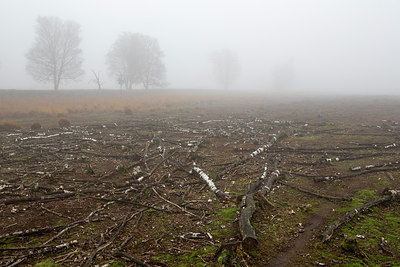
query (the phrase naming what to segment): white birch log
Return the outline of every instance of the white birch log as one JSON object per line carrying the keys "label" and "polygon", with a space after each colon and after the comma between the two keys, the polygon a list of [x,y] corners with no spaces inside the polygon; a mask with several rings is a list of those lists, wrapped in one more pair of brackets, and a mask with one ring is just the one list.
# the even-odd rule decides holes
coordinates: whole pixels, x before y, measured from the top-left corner
{"label": "white birch log", "polygon": [[219,199],[224,200],[229,200],[230,198],[230,196],[223,192],[218,189],[212,180],[203,170],[195,166],[194,165],[193,169],[207,184],[208,186],[211,190]]}

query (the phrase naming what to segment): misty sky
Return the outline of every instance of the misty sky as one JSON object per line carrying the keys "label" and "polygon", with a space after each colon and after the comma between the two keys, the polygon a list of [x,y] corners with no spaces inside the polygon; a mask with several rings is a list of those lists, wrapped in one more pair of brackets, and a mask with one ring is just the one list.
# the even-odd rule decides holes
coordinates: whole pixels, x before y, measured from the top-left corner
{"label": "misty sky", "polygon": [[170,88],[214,89],[219,87],[213,76],[209,56],[214,50],[229,49],[236,52],[241,65],[241,74],[234,89],[275,91],[285,89],[312,91],[383,93],[400,93],[400,1],[378,0],[336,0],[332,1],[316,0],[293,1],[243,0],[141,0],[0,0],[0,89],[52,89],[52,84],[44,85],[33,80],[26,72],[26,53],[33,44],[37,16],[55,16],[82,24],[81,33],[85,75],[80,81],[63,84],[60,88],[97,88],[91,81],[91,69],[101,72],[105,88],[118,88],[118,84],[109,76],[105,62],[105,56],[120,33],[125,32],[142,33],[157,38],[164,53],[167,72],[167,79]]}

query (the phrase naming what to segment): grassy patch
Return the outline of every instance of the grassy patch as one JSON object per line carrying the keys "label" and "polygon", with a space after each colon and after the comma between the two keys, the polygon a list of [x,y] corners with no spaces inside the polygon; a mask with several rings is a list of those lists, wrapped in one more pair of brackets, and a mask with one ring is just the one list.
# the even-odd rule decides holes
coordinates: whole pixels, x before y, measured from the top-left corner
{"label": "grassy patch", "polygon": [[39,262],[34,265],[34,267],[52,267],[59,266],[61,265],[57,264],[50,259],[46,259],[46,260]]}
{"label": "grassy patch", "polygon": [[364,204],[368,201],[377,197],[376,193],[374,190],[364,189],[365,190],[361,190],[357,191],[356,196],[353,197],[351,202],[345,202],[343,207],[336,210],[340,213],[347,212],[348,212],[357,208]]}
{"label": "grassy patch", "polygon": [[305,135],[307,136],[297,137],[297,139],[299,139],[301,141],[314,141],[322,139],[324,137],[321,135],[309,135],[311,136]]}
{"label": "grassy patch", "polygon": [[18,241],[14,238],[4,238],[0,240],[0,248],[8,248],[16,246],[14,244]]}
{"label": "grassy patch", "polygon": [[233,233],[232,227],[229,226],[232,222],[236,216],[236,213],[239,209],[235,207],[231,207],[223,209],[222,209],[217,212],[211,216],[213,220],[211,224],[208,225],[203,228],[203,231],[208,232],[213,236],[217,238],[225,238],[229,236]]}
{"label": "grassy patch", "polygon": [[169,254],[164,254],[153,257],[155,260],[159,260],[163,262],[168,264],[168,266],[205,266],[204,261],[203,263],[202,259],[211,257],[214,255],[216,248],[210,246],[206,246],[191,252],[187,252],[182,255],[177,256]]}
{"label": "grassy patch", "polygon": [[[342,226],[338,231],[337,236],[327,243],[316,243],[314,252],[311,256],[312,261],[322,262],[328,265],[349,266],[381,266],[384,264],[388,266],[399,266],[400,258],[400,231],[398,231],[400,224],[400,211],[392,207],[379,206],[374,208],[368,213],[360,215],[356,218]],[[355,240],[353,249],[348,249],[344,244],[350,240]],[[381,245],[383,237],[386,242],[385,247],[390,253],[383,251]],[[371,192],[363,191],[359,195],[366,197],[373,195]]]}

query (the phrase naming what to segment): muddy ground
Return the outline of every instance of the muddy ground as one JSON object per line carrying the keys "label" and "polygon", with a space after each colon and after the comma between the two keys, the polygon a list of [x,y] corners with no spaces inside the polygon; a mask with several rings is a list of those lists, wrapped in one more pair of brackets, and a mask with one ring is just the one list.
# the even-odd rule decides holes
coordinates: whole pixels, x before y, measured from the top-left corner
{"label": "muddy ground", "polygon": [[[149,109],[137,110],[130,108],[99,110],[63,108],[61,113],[33,112],[19,113],[2,111],[2,120],[16,122],[21,129],[4,129],[0,133],[0,261],[1,265],[74,266],[130,266],[134,265],[153,266],[316,266],[394,266],[400,264],[400,206],[395,197],[356,215],[336,229],[330,239],[323,243],[321,236],[327,226],[338,218],[366,203],[385,197],[384,192],[400,189],[399,137],[400,97],[313,97],[245,96],[222,100],[214,95],[210,101],[203,92],[201,100],[196,101],[196,95]],[[255,209],[251,221],[258,243],[252,247],[243,246],[239,220],[250,186],[261,179],[267,162],[267,170],[255,195]],[[223,197],[219,197],[195,170],[194,166],[200,168],[213,182]],[[258,193],[274,174],[279,174],[266,194]],[[62,117],[71,122],[71,126],[61,127],[57,124]],[[41,123],[42,129],[30,130],[33,122]],[[262,153],[253,153],[263,147]]]}

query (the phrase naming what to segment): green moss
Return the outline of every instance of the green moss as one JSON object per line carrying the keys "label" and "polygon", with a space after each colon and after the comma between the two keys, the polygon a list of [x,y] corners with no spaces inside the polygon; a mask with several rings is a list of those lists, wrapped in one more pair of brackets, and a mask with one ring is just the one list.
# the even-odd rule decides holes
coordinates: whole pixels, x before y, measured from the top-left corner
{"label": "green moss", "polygon": [[337,209],[337,211],[341,213],[343,212],[347,212],[355,209],[366,203],[367,201],[373,199],[377,197],[376,193],[374,190],[364,189],[365,190],[361,190],[357,191],[356,196],[352,198],[352,201],[350,202],[346,202],[342,208]]}
{"label": "green moss", "polygon": [[0,248],[7,248],[12,247],[15,245],[13,244],[17,242],[18,241],[14,238],[4,238],[0,240]]}
{"label": "green moss", "polygon": [[374,190],[365,189],[357,191],[357,193],[361,198],[366,199],[376,197],[376,194]]}
{"label": "green moss", "polygon": [[121,267],[125,266],[125,262],[123,261],[115,261],[111,263],[110,266],[115,267]]}
{"label": "green moss", "polygon": [[379,186],[384,186],[389,184],[389,181],[387,179],[381,178],[378,176],[378,178],[377,176],[378,180],[375,184]]}
{"label": "green moss", "polygon": [[204,266],[204,264],[201,258],[210,257],[215,253],[216,247],[206,246],[204,247],[199,249],[191,252],[184,253],[183,255],[177,256],[172,255],[168,254],[163,254],[153,257],[154,259],[159,260],[163,262],[168,264],[168,266]]}
{"label": "green moss", "polygon": [[220,218],[223,223],[227,223],[232,221],[236,215],[236,212],[240,210],[239,209],[234,207],[230,208],[223,209],[216,213],[216,215]]}
{"label": "green moss", "polygon": [[66,224],[68,220],[64,218],[59,219],[56,223],[56,226],[61,226]]}
{"label": "green moss", "polygon": [[61,265],[57,264],[50,259],[46,259],[46,260],[39,262],[34,265],[34,267],[52,267],[59,266]]}
{"label": "green moss", "polygon": [[[314,245],[315,253],[311,258],[316,261],[325,262],[334,262],[342,266],[380,266],[383,264],[391,264],[394,266],[399,266],[400,246],[399,242],[400,238],[400,232],[398,231],[400,224],[400,212],[396,210],[382,212],[382,207],[376,207],[367,213],[358,215],[357,217],[344,225],[339,229],[337,237],[328,243],[317,243]],[[387,242],[388,248],[393,254],[393,256],[382,252],[380,246],[382,236]],[[373,192],[364,191],[357,194],[366,198],[374,195]],[[337,246],[335,243],[340,245],[341,251],[331,249]],[[358,238],[357,235],[361,235],[365,238]],[[359,201],[364,201],[360,197]]]}

